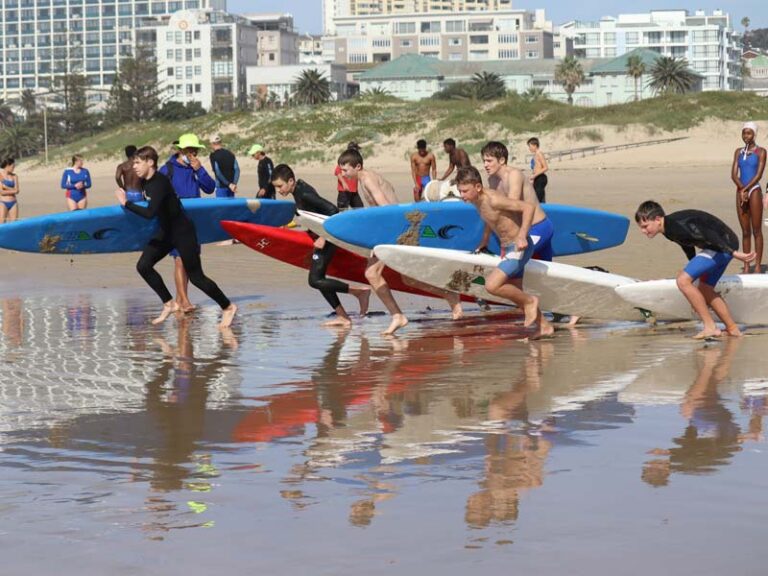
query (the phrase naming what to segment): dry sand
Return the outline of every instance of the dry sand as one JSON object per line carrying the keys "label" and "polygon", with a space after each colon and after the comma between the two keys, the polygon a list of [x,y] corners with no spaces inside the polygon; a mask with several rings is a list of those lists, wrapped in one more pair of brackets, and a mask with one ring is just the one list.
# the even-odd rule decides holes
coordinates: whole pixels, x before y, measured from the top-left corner
{"label": "dry sand", "polygon": [[[733,152],[740,143],[740,123],[708,122],[700,127],[679,133],[649,134],[641,128],[594,127],[603,134],[603,146],[678,136],[686,138],[675,142],[552,162],[546,198],[552,202],[598,208],[624,214],[631,218],[638,203],[649,198],[658,200],[669,211],[695,207],[716,214],[739,232],[735,209],[735,191],[729,177]],[[133,269],[137,254],[93,256],[32,255],[0,250],[0,262],[4,270],[0,283],[0,290],[94,287],[144,287],[151,294]],[[252,290],[257,283],[261,289],[291,285],[305,285],[305,273],[265,258],[242,246],[205,246],[204,265],[208,273],[232,294]],[[632,226],[624,246],[590,255],[565,258],[568,263],[603,266],[613,272],[643,279],[670,277],[685,264],[682,251],[661,237],[649,242]],[[19,201],[22,217],[65,210],[64,192],[58,188],[62,167],[28,170],[24,162],[20,162],[17,171],[21,179]],[[406,202],[412,192],[407,156],[411,139],[403,139],[399,147],[388,148],[388,153],[368,158],[365,166],[382,172],[395,186],[401,201]],[[90,207],[114,204],[114,168],[118,161],[92,164],[85,160],[95,182],[89,196]],[[313,184],[325,196],[335,202],[335,183],[332,166],[307,165],[295,167],[298,176]],[[572,129],[542,136],[544,149],[559,150],[589,144],[572,140]],[[250,158],[240,158],[242,174],[240,196],[253,196],[256,189],[256,165]],[[512,149],[516,156],[515,165],[523,167],[525,151],[517,141]],[[446,167],[446,155],[439,151],[438,172]],[[170,262],[163,262],[161,272],[170,280]],[[739,265],[734,262],[728,272],[737,273]]]}

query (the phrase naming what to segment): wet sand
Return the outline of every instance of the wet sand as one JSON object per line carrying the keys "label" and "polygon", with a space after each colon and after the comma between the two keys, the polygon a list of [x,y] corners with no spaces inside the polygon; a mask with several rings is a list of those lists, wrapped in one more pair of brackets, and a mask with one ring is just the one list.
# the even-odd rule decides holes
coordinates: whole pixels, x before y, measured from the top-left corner
{"label": "wet sand", "polygon": [[[306,286],[306,273],[268,260],[242,246],[205,246],[205,271],[233,296],[241,310],[231,332],[215,329],[219,310],[192,287],[199,312],[155,328],[147,323],[160,305],[133,269],[137,254],[110,256],[42,256],[0,252],[0,469],[0,544],[8,574],[193,574],[262,572],[269,574],[391,574],[529,571],[539,574],[603,574],[683,571],[709,575],[762,573],[766,557],[754,543],[764,519],[759,505],[768,486],[763,419],[768,411],[766,329],[755,326],[747,338],[710,343],[691,342],[693,323],[649,327],[641,323],[590,324],[575,330],[560,329],[553,340],[530,344],[510,312],[483,313],[469,305],[467,319],[451,323],[443,301],[399,296],[413,322],[396,338],[380,337],[388,317],[357,318],[350,332],[321,328],[328,309],[320,296]],[[737,229],[727,166],[604,169],[558,165],[548,191],[548,199],[631,214],[639,202],[652,196],[671,209],[693,206],[714,212]],[[683,264],[683,251],[663,239],[648,241],[632,228],[625,245],[610,251],[565,259],[640,278],[670,277]],[[27,215],[60,209],[64,198],[49,175],[23,177],[22,211]],[[92,205],[112,203],[109,170],[96,170]],[[333,178],[312,168],[298,174],[332,198]],[[392,175],[403,201],[410,194],[407,175]],[[246,171],[243,192],[253,187],[253,174]],[[170,280],[170,264],[162,263],[161,272]]]}

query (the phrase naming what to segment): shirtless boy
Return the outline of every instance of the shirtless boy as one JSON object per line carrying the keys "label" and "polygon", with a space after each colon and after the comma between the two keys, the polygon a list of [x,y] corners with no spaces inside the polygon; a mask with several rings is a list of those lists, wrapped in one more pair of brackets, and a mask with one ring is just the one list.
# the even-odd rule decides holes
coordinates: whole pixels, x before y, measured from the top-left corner
{"label": "shirtless boy", "polygon": [[485,286],[489,293],[514,302],[525,313],[524,326],[538,325],[537,338],[551,335],[554,330],[550,323],[544,318],[540,310],[538,297],[526,293],[516,285],[517,281],[521,283],[525,265],[532,255],[534,250],[533,242],[528,236],[535,211],[530,203],[508,197],[500,191],[484,188],[479,171],[472,166],[458,169],[456,182],[463,201],[473,203],[484,222],[498,235],[502,246],[502,263],[485,278]]}
{"label": "shirtless boy", "polygon": [[[362,194],[368,206],[381,206],[397,204],[397,199],[392,184],[376,172],[363,168],[363,159],[359,152],[355,150],[348,149],[338,158],[338,164],[341,168],[343,177],[358,180],[358,192]],[[408,320],[396,302],[386,281],[383,276],[385,265],[373,254],[368,261],[365,274],[367,280],[382,301],[392,317],[390,325],[382,334],[390,335],[408,324]],[[431,293],[435,293],[445,298],[451,307],[453,318],[457,319],[462,317],[462,312],[459,296],[453,293],[436,289],[410,279],[404,278],[410,285],[424,289]]]}
{"label": "shirtless boy", "polygon": [[[677,285],[696,313],[702,320],[704,327],[694,338],[703,339],[721,336],[721,331],[717,326],[709,309],[710,307],[725,325],[726,331],[730,336],[740,336],[741,332],[732,317],[726,302],[714,289],[733,257],[747,264],[756,258],[755,252],[746,253],[738,251],[739,241],[735,233],[722,221],[709,213],[697,210],[683,210],[667,215],[657,202],[650,200],[641,204],[636,211],[635,219],[643,234],[652,239],[659,233],[681,246],[689,261],[687,265],[677,276]],[[699,278],[698,287],[693,283]]]}
{"label": "shirtless boy", "polygon": [[435,179],[437,171],[435,155],[427,149],[427,142],[423,139],[417,140],[417,151],[411,155],[411,170],[414,183],[413,194],[414,202],[418,202],[422,200],[423,192],[426,186],[430,181]]}
{"label": "shirtless boy", "polygon": [[[314,243],[314,247],[308,280],[309,286],[319,290],[336,314],[336,318],[323,325],[330,326],[339,326],[345,328],[351,326],[350,318],[338,297],[338,293],[349,293],[358,299],[360,306],[360,316],[364,317],[367,313],[370,295],[370,288],[350,287],[348,284],[326,277],[326,272],[338,247],[321,237],[316,237]],[[339,209],[327,200],[321,197],[313,187],[304,181],[296,178],[292,169],[287,164],[280,164],[273,169],[271,181],[277,193],[283,196],[292,195],[297,208],[328,216],[339,213]]]}
{"label": "shirtless boy", "polygon": [[449,167],[440,179],[441,180],[446,180],[455,169],[471,166],[469,157],[465,150],[457,147],[454,139],[448,138],[443,143],[444,151],[449,155]]}
{"label": "shirtless boy", "polygon": [[115,175],[115,179],[119,189],[122,189],[125,193],[127,201],[138,202],[143,200],[142,184],[141,180],[136,174],[133,167],[135,154],[137,150],[137,146],[129,145],[125,149],[126,160],[117,166]]}

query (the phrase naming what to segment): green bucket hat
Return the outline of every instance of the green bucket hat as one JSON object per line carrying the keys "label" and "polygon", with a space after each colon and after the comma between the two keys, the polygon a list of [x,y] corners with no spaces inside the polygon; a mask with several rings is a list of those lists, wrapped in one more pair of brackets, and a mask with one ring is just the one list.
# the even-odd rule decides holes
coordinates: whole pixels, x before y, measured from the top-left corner
{"label": "green bucket hat", "polygon": [[264,147],[262,145],[258,144],[253,144],[248,151],[248,156],[253,156],[255,153],[264,151]]}
{"label": "green bucket hat", "polygon": [[198,136],[192,133],[188,133],[180,136],[178,146],[180,149],[189,148],[205,149],[205,147],[199,140]]}

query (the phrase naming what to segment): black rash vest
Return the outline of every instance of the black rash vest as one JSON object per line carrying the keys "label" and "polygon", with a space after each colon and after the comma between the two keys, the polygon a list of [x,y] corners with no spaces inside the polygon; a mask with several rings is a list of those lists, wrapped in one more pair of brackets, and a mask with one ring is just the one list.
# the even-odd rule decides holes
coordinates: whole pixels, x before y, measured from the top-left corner
{"label": "black rash vest", "polygon": [[732,254],[739,246],[738,238],[731,228],[715,216],[703,211],[690,209],[675,212],[664,217],[664,236],[682,247],[689,260],[696,256],[695,248],[711,250],[728,254]]}
{"label": "black rash vest", "polygon": [[125,208],[134,213],[147,219],[157,217],[160,229],[154,238],[161,239],[172,239],[178,234],[189,233],[190,229],[194,232],[194,226],[185,213],[179,198],[176,194],[170,180],[163,174],[157,171],[153,176],[144,182],[144,191],[150,202],[147,207],[137,205],[132,202],[126,202]]}
{"label": "black rash vest", "polygon": [[313,187],[302,180],[298,179],[293,194],[297,209],[299,209],[327,216],[331,216],[339,212],[338,208],[332,203],[321,197]]}

